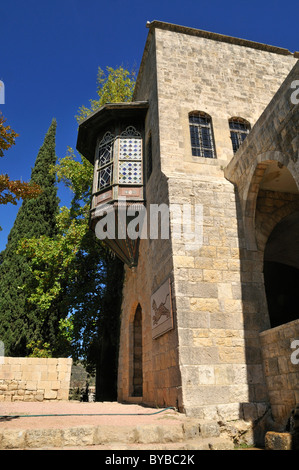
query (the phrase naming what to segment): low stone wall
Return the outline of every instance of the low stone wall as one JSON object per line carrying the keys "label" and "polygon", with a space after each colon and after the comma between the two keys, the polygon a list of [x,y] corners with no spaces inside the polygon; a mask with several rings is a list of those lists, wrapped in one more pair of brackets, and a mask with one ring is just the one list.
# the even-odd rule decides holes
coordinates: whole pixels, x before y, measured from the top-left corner
{"label": "low stone wall", "polygon": [[68,400],[69,393],[72,359],[68,358],[26,358],[4,357],[0,366],[0,401],[33,401],[56,400]]}
{"label": "low stone wall", "polygon": [[269,396],[273,417],[278,423],[285,424],[289,417],[293,408],[299,403],[299,345],[292,349],[291,345],[294,340],[299,340],[299,319],[260,333],[264,368]]}

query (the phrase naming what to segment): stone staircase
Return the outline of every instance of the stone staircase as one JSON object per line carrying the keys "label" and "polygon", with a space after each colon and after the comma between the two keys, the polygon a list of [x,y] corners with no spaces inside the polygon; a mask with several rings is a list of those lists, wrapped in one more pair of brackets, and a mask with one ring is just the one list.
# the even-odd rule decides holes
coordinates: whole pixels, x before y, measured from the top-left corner
{"label": "stone staircase", "polygon": [[59,429],[54,428],[42,429],[4,429],[0,431],[0,450],[30,449],[49,450],[84,450],[152,450],[156,451],[173,450],[234,450],[233,440],[227,434],[222,434],[217,422],[200,422],[190,419],[170,424],[155,424],[131,426],[99,425],[101,426],[88,425]]}

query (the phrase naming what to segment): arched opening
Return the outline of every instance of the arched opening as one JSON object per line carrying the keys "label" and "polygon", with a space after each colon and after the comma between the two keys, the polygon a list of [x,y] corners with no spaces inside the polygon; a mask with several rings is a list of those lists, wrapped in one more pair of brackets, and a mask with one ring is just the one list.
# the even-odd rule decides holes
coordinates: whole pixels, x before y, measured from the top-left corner
{"label": "arched opening", "polygon": [[[257,243],[256,236],[261,235],[256,231],[257,223],[257,216],[256,212],[260,197],[263,192],[282,194],[280,203],[285,204],[285,198],[284,193],[295,195],[299,195],[299,185],[291,172],[285,164],[286,158],[281,152],[267,152],[259,157],[259,162],[247,176],[247,181],[243,195],[243,216],[244,226],[246,233],[246,243],[247,249],[255,251],[257,248]],[[268,218],[272,209],[268,208],[264,219]],[[278,160],[272,160],[274,156]]]}
{"label": "arched opening", "polygon": [[138,304],[135,314],[134,318],[133,327],[133,379],[132,396],[137,397],[142,397],[143,393],[143,375],[142,352],[142,310],[140,304]]}
{"label": "arched opening", "polygon": [[266,244],[264,255],[264,279],[270,322],[272,328],[299,318],[299,311],[298,307],[299,303],[299,213],[298,211],[283,218],[275,227],[271,233]]}

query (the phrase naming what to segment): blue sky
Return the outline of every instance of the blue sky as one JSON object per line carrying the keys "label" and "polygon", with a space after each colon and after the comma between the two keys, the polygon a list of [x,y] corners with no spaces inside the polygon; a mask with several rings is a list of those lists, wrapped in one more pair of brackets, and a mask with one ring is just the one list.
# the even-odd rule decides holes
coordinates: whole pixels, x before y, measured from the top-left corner
{"label": "blue sky", "polygon": [[[229,35],[286,48],[293,52],[299,49],[299,0],[283,2],[275,0],[258,1],[228,0],[224,1],[190,0],[153,0],[149,1],[131,0],[42,0],[2,0],[0,4],[0,79],[5,83],[5,104],[0,105],[0,109],[13,129],[19,133],[15,146],[6,152],[0,163],[0,173],[8,173],[11,179],[22,179],[28,181],[39,149],[53,118],[57,119],[56,153],[59,158],[64,157],[68,146],[76,148],[77,124],[74,116],[81,105],[88,105],[90,99],[96,98],[96,78],[98,68],[123,66],[129,69],[139,67],[148,31],[145,22],[157,20]],[[4,229],[0,233],[0,251],[5,248],[7,237],[15,219],[19,206],[0,206],[0,225]],[[59,185],[59,195],[62,204],[69,205],[70,193]]]}

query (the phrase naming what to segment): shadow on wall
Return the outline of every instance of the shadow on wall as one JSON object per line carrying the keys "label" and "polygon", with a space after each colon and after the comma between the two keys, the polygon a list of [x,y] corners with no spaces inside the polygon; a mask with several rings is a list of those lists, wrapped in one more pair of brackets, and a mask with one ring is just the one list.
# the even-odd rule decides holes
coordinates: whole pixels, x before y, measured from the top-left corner
{"label": "shadow on wall", "polygon": [[265,433],[270,430],[272,424],[270,407],[267,389],[263,372],[261,348],[259,337],[259,332],[266,329],[270,328],[270,324],[267,309],[267,305],[263,280],[263,267],[262,254],[257,251],[250,251],[245,248],[245,240],[242,211],[240,202],[237,190],[236,189],[237,212],[240,247],[240,262],[241,294],[243,310],[243,315],[245,346],[245,356],[247,371],[248,397],[248,403],[240,403],[239,418],[252,423],[253,429],[252,444],[259,446],[264,446],[264,441]]}
{"label": "shadow on wall", "polygon": [[[299,211],[293,212],[278,222],[270,234],[264,247],[260,246],[255,251],[246,249],[244,230],[240,204],[238,203],[239,236],[241,241],[240,255],[241,265],[241,279],[247,372],[247,378],[249,389],[249,403],[240,405],[240,418],[254,422],[254,440],[256,445],[263,445],[265,433],[269,431],[283,431],[292,409],[296,404],[296,394],[293,387],[289,387],[289,382],[294,379],[294,373],[298,380],[298,374],[288,362],[291,356],[290,339],[284,346],[284,354],[283,358],[278,358],[278,350],[271,339],[271,351],[265,349],[267,345],[261,344],[260,333],[274,331],[279,325],[287,325],[298,318],[299,290],[299,246],[298,242],[299,230]],[[267,224],[267,220],[276,209],[275,205],[271,208],[271,192],[268,192],[266,199],[263,192],[263,203],[267,208],[268,214],[261,212],[261,201],[257,198],[260,212],[258,216],[263,218],[264,224]],[[286,199],[282,193],[280,200]],[[281,374],[283,368],[286,374]],[[274,385],[279,381],[279,386]]]}

